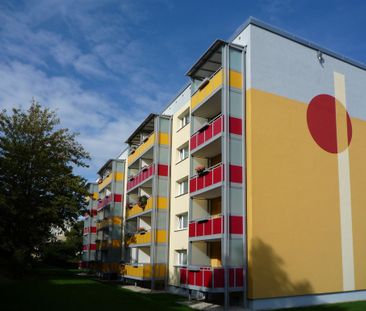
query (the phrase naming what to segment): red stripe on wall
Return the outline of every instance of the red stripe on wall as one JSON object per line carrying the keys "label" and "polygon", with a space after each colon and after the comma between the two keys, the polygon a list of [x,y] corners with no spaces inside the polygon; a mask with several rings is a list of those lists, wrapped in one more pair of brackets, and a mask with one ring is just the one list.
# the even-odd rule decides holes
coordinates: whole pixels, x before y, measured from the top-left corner
{"label": "red stripe on wall", "polygon": [[161,176],[168,176],[168,165],[158,164],[158,175]]}
{"label": "red stripe on wall", "polygon": [[114,202],[122,202],[122,195],[120,194],[114,194]]}
{"label": "red stripe on wall", "polygon": [[229,117],[229,132],[233,134],[242,135],[242,119],[234,117]]}
{"label": "red stripe on wall", "polygon": [[242,166],[232,165],[230,165],[230,182],[241,183],[242,183],[243,179],[242,170]]}

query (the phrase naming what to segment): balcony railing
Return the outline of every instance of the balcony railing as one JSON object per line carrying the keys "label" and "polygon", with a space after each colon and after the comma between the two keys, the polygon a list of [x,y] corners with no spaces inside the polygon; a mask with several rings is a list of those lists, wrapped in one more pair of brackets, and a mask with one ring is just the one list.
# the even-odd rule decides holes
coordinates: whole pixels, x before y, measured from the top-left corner
{"label": "balcony railing", "polygon": [[153,198],[151,197],[147,200],[147,204],[143,207],[139,206],[139,204],[135,204],[131,206],[133,207],[127,207],[126,214],[126,218],[129,218],[144,212],[150,211],[152,208]]}
{"label": "balcony railing", "polygon": [[191,136],[190,141],[190,147],[192,153],[196,148],[205,143],[209,141],[215,137],[223,131],[223,124],[224,120],[222,115],[219,115],[214,119],[204,126],[194,134]]}
{"label": "balcony railing", "polygon": [[97,210],[104,208],[113,202],[118,203],[122,202],[122,195],[120,194],[111,194],[111,195],[104,197],[106,198],[100,199],[98,201],[98,206]]}
{"label": "balcony railing", "polygon": [[[127,245],[134,246],[150,244],[151,242],[151,231],[150,229],[145,231],[134,233],[136,234],[130,234],[130,236],[126,236],[126,240],[125,241]],[[166,241],[166,231],[164,230],[157,230],[156,233],[156,242],[159,243],[165,243]]]}
{"label": "balcony railing", "polygon": [[220,163],[207,169],[202,173],[198,175],[193,176],[190,180],[190,193],[192,194],[197,191],[202,190],[216,184],[221,183],[224,179],[224,167],[222,163]]}
{"label": "balcony railing", "polygon": [[132,264],[122,264],[120,269],[120,273],[123,277],[130,278],[145,280],[151,278],[153,274],[156,279],[160,279],[164,278],[166,269],[166,265],[164,264],[155,264],[154,266],[154,270],[153,272],[152,265],[148,263],[138,263],[134,264],[130,263]]}
{"label": "balcony railing", "polygon": [[189,225],[189,237],[194,237],[207,236],[219,234],[222,234],[223,232],[222,216],[214,216],[210,218],[202,220],[194,221],[192,221]]}
{"label": "balcony railing", "polygon": [[155,134],[154,131],[151,135],[146,138],[145,139],[143,143],[138,146],[135,150],[131,150],[130,153],[130,154],[128,157],[128,165],[130,165],[133,163],[154,144],[155,140]]}
{"label": "balcony railing", "polygon": [[191,100],[191,110],[194,110],[200,103],[206,99],[222,86],[223,82],[223,71],[221,67],[220,69],[213,74],[209,80],[208,83],[206,81],[204,86],[199,86],[197,91],[192,95]]}
{"label": "balcony railing", "polygon": [[[210,290],[211,289],[223,289],[225,285],[225,275],[224,268],[201,267],[197,269],[191,270],[185,267],[180,269],[180,285],[183,286],[192,287]],[[229,288],[239,288],[243,287],[244,281],[244,271],[243,267],[230,267],[229,270]]]}
{"label": "balcony railing", "polygon": [[[222,234],[224,231],[223,221],[224,217],[219,215],[209,218],[195,221],[191,221],[189,225],[189,238],[202,237],[209,237],[218,234]],[[241,216],[236,216],[232,215],[229,217],[230,221],[229,223],[230,229],[230,234],[243,234],[244,230],[243,217]]]}
{"label": "balcony railing", "polygon": [[152,165],[145,167],[139,171],[136,175],[129,177],[129,179],[127,183],[127,190],[129,190],[135,187],[143,182],[154,174],[155,168],[154,164],[150,164]]}

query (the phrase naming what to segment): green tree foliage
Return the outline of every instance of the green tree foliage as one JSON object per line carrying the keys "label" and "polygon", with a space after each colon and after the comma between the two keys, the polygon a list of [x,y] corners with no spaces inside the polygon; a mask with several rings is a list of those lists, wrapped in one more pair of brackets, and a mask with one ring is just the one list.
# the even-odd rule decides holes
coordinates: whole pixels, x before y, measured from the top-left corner
{"label": "green tree foliage", "polygon": [[76,134],[72,133],[67,129],[60,127],[60,121],[55,112],[41,106],[33,101],[27,111],[13,109],[10,115],[5,110],[0,113],[0,256],[8,258],[22,267],[38,254],[39,247],[52,236],[52,228],[60,227],[64,229],[74,223],[84,207],[84,198],[87,192],[85,179],[72,173],[74,168],[87,166],[85,160],[89,159],[89,155],[76,140]]}
{"label": "green tree foliage", "polygon": [[52,265],[67,267],[77,267],[78,263],[81,258],[82,242],[83,222],[79,221],[74,224],[65,234],[65,240],[61,240],[53,239],[49,241],[44,245],[40,249],[40,255],[43,262]]}

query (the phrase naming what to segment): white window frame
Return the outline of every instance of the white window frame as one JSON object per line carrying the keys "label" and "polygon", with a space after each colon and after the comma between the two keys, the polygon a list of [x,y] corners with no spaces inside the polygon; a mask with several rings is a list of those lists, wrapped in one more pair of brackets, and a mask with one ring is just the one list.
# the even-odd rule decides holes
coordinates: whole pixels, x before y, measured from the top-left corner
{"label": "white window frame", "polygon": [[179,127],[178,131],[179,130],[184,127],[190,123],[190,117],[189,110],[187,111],[177,118],[179,118]]}
{"label": "white window frame", "polygon": [[188,212],[176,215],[176,230],[184,230],[188,228]]}
{"label": "white window frame", "polygon": [[176,250],[176,265],[179,266],[187,266],[188,261],[187,250],[185,249],[181,249],[183,250]]}
{"label": "white window frame", "polygon": [[188,179],[183,179],[185,180],[182,180],[178,182],[177,181],[178,187],[178,194],[177,194],[178,196],[187,194],[188,192]]}
{"label": "white window frame", "polygon": [[183,146],[182,146],[178,148],[179,158],[179,162],[184,160],[188,158],[189,154],[189,149],[188,144]]}

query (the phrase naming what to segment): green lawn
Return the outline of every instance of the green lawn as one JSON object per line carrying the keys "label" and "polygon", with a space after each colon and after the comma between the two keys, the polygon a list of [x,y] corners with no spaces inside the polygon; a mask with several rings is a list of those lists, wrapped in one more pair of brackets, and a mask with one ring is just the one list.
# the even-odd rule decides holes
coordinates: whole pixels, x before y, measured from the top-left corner
{"label": "green lawn", "polygon": [[[82,310],[91,311],[96,310],[100,311],[105,310],[135,311],[142,310],[157,310],[161,311],[165,310],[184,311],[193,310],[176,302],[185,298],[167,294],[146,294],[136,293],[122,289],[118,286],[94,281],[86,277],[78,276],[76,270],[72,270],[52,269],[46,269],[38,270],[32,275],[21,281],[16,281],[0,278],[0,311],[18,310],[37,311],[48,310],[63,310],[61,311]],[[359,302],[304,308],[291,309],[291,311],[366,311],[366,301]]]}
{"label": "green lawn", "polygon": [[122,289],[119,286],[101,283],[84,277],[77,276],[75,270],[46,269],[42,269],[32,276],[20,281],[13,281],[0,279],[0,311],[17,310],[37,311],[48,310],[63,310],[61,311],[82,310],[88,311],[117,310],[135,311],[142,310],[168,310],[181,311],[192,310],[187,307],[176,303],[183,298],[168,294],[141,294]]}

